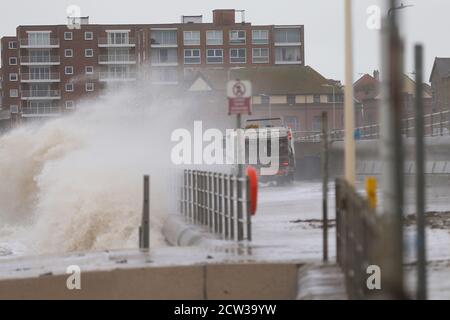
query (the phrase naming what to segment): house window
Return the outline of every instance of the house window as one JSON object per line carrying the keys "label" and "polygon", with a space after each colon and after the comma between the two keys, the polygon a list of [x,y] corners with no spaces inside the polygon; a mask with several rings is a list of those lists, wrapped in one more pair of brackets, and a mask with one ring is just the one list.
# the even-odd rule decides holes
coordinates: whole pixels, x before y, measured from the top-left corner
{"label": "house window", "polygon": [[9,65],[17,65],[17,57],[10,57],[9,60]]}
{"label": "house window", "polygon": [[185,49],[184,52],[184,63],[187,64],[200,64],[201,62],[201,56],[200,49]]}
{"label": "house window", "polygon": [[230,44],[246,44],[246,31],[244,30],[234,30],[230,31]]}
{"label": "house window", "polygon": [[285,125],[293,131],[298,131],[300,130],[299,125],[298,118],[294,116],[286,116],[285,118],[284,116],[284,121]]}
{"label": "house window", "polygon": [[90,75],[91,74],[95,73],[94,72],[94,67],[92,66],[86,66],[85,69],[85,73]]}
{"label": "house window", "polygon": [[70,100],[69,100],[65,102],[65,108],[70,110],[75,108],[75,104],[74,101]]}
{"label": "house window", "polygon": [[93,49],[85,49],[85,57],[93,57],[94,54]]}
{"label": "house window", "polygon": [[175,30],[157,30],[151,32],[151,44],[153,45],[166,46],[170,45],[171,46],[176,46],[177,44],[177,31]]}
{"label": "house window", "polygon": [[321,116],[315,116],[313,119],[312,127],[312,131],[319,132],[321,131],[321,123],[322,121]]}
{"label": "house window", "polygon": [[10,41],[8,44],[8,48],[11,49],[17,49],[17,42],[15,41]]}
{"label": "house window", "polygon": [[317,94],[313,96],[313,102],[317,104],[321,102],[320,99],[320,95],[317,95]]}
{"label": "house window", "polygon": [[269,105],[270,103],[270,96],[268,95],[261,95],[261,105]]}
{"label": "house window", "polygon": [[300,42],[300,30],[299,28],[293,29],[285,28],[287,29],[276,29],[275,32],[275,43],[280,44],[288,43],[293,44],[291,43],[299,44]]}
{"label": "house window", "polygon": [[177,65],[178,63],[178,53],[176,48],[160,48],[156,49],[152,49],[151,52],[151,60],[152,64],[170,64]]}
{"label": "house window", "polygon": [[252,33],[252,43],[261,45],[262,44],[268,44],[269,42],[269,31],[267,30],[253,30]]}
{"label": "house window", "polygon": [[65,86],[65,91],[68,92],[73,92],[74,90],[74,84],[72,83],[67,83]]}
{"label": "house window", "polygon": [[19,108],[18,105],[10,105],[10,112],[14,114],[17,114],[19,112]]}
{"label": "house window", "polygon": [[65,57],[73,57],[73,49],[65,49],[64,52]]}
{"label": "house window", "polygon": [[68,75],[73,75],[74,71],[73,66],[66,66],[65,69],[65,74]]}
{"label": "house window", "polygon": [[85,40],[89,41],[92,40],[93,40],[93,32],[85,32],[84,36]]}
{"label": "house window", "polygon": [[28,45],[33,46],[45,46],[56,43],[52,41],[51,42],[50,33],[48,32],[34,32],[28,34]]}
{"label": "house window", "polygon": [[19,94],[18,91],[19,93],[18,89],[10,89],[10,97],[13,98],[17,98]]}
{"label": "house window", "polygon": [[233,48],[235,49],[230,49],[230,63],[246,63],[246,49],[244,48]]}
{"label": "house window", "polygon": [[64,40],[71,41],[69,40],[73,40],[73,33],[71,32],[65,32],[64,35]]}
{"label": "house window", "polygon": [[207,52],[207,63],[212,64],[222,64],[223,62],[223,49],[208,49]]}
{"label": "house window", "polygon": [[288,105],[295,105],[296,101],[296,96],[294,95],[287,95],[287,101]]}
{"label": "house window", "polygon": [[12,81],[18,81],[18,74],[16,73],[10,73],[9,76],[9,80]]}
{"label": "house window", "polygon": [[185,31],[184,34],[184,45],[188,46],[193,45],[200,45],[200,31]]}
{"label": "house window", "polygon": [[93,92],[94,90],[94,83],[86,83],[86,91],[89,92]]}
{"label": "house window", "polygon": [[253,63],[269,63],[269,49],[267,48],[253,48]]}
{"label": "house window", "polygon": [[300,51],[300,47],[276,47],[275,49],[275,53],[276,63],[279,64],[299,64],[301,61]]}
{"label": "house window", "polygon": [[223,31],[219,30],[210,30],[206,32],[206,44],[209,45],[223,45]]}

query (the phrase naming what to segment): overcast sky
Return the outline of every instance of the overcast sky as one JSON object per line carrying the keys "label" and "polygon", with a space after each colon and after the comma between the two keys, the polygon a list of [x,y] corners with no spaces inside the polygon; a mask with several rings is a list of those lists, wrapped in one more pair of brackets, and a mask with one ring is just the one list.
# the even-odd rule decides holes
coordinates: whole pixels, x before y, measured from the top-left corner
{"label": "overcast sky", "polygon": [[[71,5],[78,5],[82,11],[82,15],[90,16],[91,23],[158,23],[179,22],[181,15],[202,14],[207,22],[212,20],[212,10],[218,8],[246,9],[246,21],[255,24],[305,24],[305,34],[306,64],[311,66],[327,77],[343,80],[344,42],[343,31],[343,0],[278,0],[274,1],[254,0],[167,0],[160,1],[140,0],[25,0],[2,1],[0,3],[0,36],[14,35],[16,26],[31,24],[66,24],[66,8]],[[412,48],[417,41],[425,45],[427,79],[435,56],[450,56],[450,42],[447,35],[450,30],[450,0],[404,0],[403,3],[415,5],[401,11],[407,51],[407,58],[405,62],[405,73],[413,72]],[[375,69],[379,69],[379,32],[368,28],[366,24],[368,17],[367,8],[372,5],[380,5],[385,2],[378,0],[355,0],[353,14],[355,41],[355,57],[354,68],[355,78],[362,73],[370,73]]]}

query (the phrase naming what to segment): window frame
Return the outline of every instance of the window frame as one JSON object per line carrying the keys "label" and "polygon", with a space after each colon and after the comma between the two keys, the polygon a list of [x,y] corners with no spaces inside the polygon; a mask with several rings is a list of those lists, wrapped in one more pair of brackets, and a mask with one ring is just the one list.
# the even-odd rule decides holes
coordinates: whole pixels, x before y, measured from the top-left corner
{"label": "window frame", "polygon": [[[224,49],[207,49],[206,52],[206,63],[209,64],[223,64],[224,62]],[[216,51],[221,51],[222,54],[220,58],[221,58],[221,62],[212,62],[208,61],[208,58],[216,58],[220,57],[215,55]],[[212,56],[208,55],[209,50],[210,51],[214,51],[214,56]]]}
{"label": "window frame", "polygon": [[[252,44],[257,45],[268,45],[269,43],[269,39],[270,35],[269,34],[269,30],[265,29],[255,29],[257,30],[252,30]],[[260,38],[256,38],[255,35],[256,32],[260,33],[260,34],[264,32],[267,33],[267,37],[266,39]],[[255,39],[263,40],[265,42],[260,41],[256,41],[255,43]]]}
{"label": "window frame", "polygon": [[18,48],[18,46],[17,41],[9,41],[8,44],[8,49],[13,50],[19,49]]}
{"label": "window frame", "polygon": [[[197,30],[190,30],[186,31],[183,31],[183,42],[184,46],[200,46],[201,44],[201,32]],[[193,40],[191,36],[195,34],[198,34],[198,40],[197,39]],[[186,35],[190,33],[191,39],[186,39]],[[194,41],[198,41],[199,42],[192,42]],[[188,42],[190,41],[191,43]]]}
{"label": "window frame", "polygon": [[[64,34],[64,40],[67,41],[73,41],[73,32],[69,31],[65,31]],[[67,35],[69,35],[70,33],[70,37],[67,37]]]}
{"label": "window frame", "polygon": [[[270,63],[270,51],[268,47],[259,48],[259,47],[257,48],[252,48],[252,63],[257,64],[266,64]],[[261,53],[258,57],[257,55],[256,58],[266,58],[268,59],[262,62],[261,61],[257,62],[255,60],[255,50],[259,50],[260,54],[262,50],[267,50],[267,56],[262,56]]]}
{"label": "window frame", "polygon": [[[194,49],[184,49],[183,52],[183,61],[185,65],[198,65],[202,63],[201,54],[202,56],[201,49],[197,48],[192,48]],[[199,53],[198,58],[199,60],[199,62],[186,62],[186,58],[192,58],[190,59],[197,58],[197,56],[192,55],[190,56],[186,56],[186,52],[189,52],[189,50],[192,54],[194,51],[198,51]]]}
{"label": "window frame", "polygon": [[[90,58],[94,57],[94,49],[90,48],[87,48],[84,50],[84,54],[85,58]],[[88,53],[89,50],[92,54],[90,55],[86,54]]]}
{"label": "window frame", "polygon": [[[87,41],[93,41],[94,39],[94,33],[91,31],[85,31],[84,34],[84,40]],[[87,36],[89,33],[91,36],[89,39]]]}
{"label": "window frame", "polygon": [[[10,89],[9,92],[9,97],[12,98],[18,98],[19,96],[19,89],[13,88],[14,89]],[[11,94],[14,92],[16,94]]]}
{"label": "window frame", "polygon": [[[74,92],[75,88],[74,83],[70,82],[68,83],[66,83],[64,87],[66,93],[67,92]],[[68,89],[68,86],[71,86],[71,89]]]}
{"label": "window frame", "polygon": [[[229,58],[230,64],[246,64],[247,62],[247,53],[246,48],[231,48],[229,49],[229,53],[230,57]],[[243,62],[233,62],[232,59],[235,58],[239,58],[239,56],[235,57],[233,57],[232,52],[233,50],[237,50],[238,54],[242,49],[245,53],[244,57],[245,61]]]}
{"label": "window frame", "polygon": [[[66,102],[65,100],[65,109],[71,110],[75,109],[75,101],[71,100],[67,100]],[[68,104],[72,104],[71,105],[69,108]]]}
{"label": "window frame", "polygon": [[[247,41],[247,34],[246,30],[242,30],[239,29],[235,30],[230,30],[229,33],[229,44],[236,45],[246,45]],[[239,37],[238,38],[233,40],[233,36],[232,38],[233,33],[238,33],[238,36],[240,32],[242,32],[244,33],[244,37],[243,38]]]}
{"label": "window frame", "polygon": [[[93,82],[86,82],[85,87],[85,91],[88,92],[94,92],[95,90],[95,83]],[[90,89],[87,87],[92,86],[92,88]]]}
{"label": "window frame", "polygon": [[[19,80],[19,76],[18,73],[9,73],[9,81],[13,82],[17,82]],[[12,79],[12,76],[15,76],[15,79]]]}
{"label": "window frame", "polygon": [[[93,75],[95,72],[94,66],[85,66],[85,74],[88,75]],[[92,72],[88,72],[88,68],[92,68]]]}
{"label": "window frame", "polygon": [[[16,57],[9,57],[8,61],[10,66],[14,66],[18,65],[18,58]],[[12,61],[13,58],[15,61],[15,63],[10,62]]]}
{"label": "window frame", "polygon": [[[206,45],[209,46],[215,46],[219,45],[220,46],[224,44],[224,34],[223,30],[207,30],[206,33]],[[208,34],[212,34],[211,33],[217,34],[215,33],[220,33],[221,35],[220,39],[214,38],[208,38]],[[207,42],[212,40],[219,40],[221,41],[217,43],[213,43]]]}
{"label": "window frame", "polygon": [[[73,75],[74,73],[74,67],[72,66],[65,66],[64,71],[65,75]],[[68,72],[68,68],[72,70],[71,72]]]}
{"label": "window frame", "polygon": [[[67,58],[73,58],[74,54],[74,53],[73,49],[64,49],[64,57]],[[72,53],[69,55],[67,55],[67,51],[68,52]]]}

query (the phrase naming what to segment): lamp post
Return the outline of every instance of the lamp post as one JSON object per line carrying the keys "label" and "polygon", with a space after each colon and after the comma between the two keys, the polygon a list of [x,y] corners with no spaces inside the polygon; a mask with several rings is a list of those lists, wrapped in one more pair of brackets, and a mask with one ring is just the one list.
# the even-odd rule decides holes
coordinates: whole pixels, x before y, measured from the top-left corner
{"label": "lamp post", "polygon": [[336,103],[335,86],[333,86],[335,85],[325,84],[321,86],[324,87],[331,87],[333,91],[333,133],[336,129]]}

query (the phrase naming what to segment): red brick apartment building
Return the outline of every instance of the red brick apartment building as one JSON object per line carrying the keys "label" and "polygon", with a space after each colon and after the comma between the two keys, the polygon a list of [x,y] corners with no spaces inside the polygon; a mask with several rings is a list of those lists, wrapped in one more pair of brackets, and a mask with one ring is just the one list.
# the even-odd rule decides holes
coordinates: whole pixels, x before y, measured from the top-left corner
{"label": "red brick apartment building", "polygon": [[76,101],[81,98],[98,95],[104,87],[121,86],[138,80],[145,79],[156,85],[176,84],[183,80],[186,75],[193,74],[200,69],[226,69],[242,67],[290,65],[295,66],[304,66],[304,27],[300,25],[280,26],[270,25],[254,26],[250,23],[236,21],[236,10],[213,10],[213,23],[203,23],[202,16],[183,16],[181,23],[130,25],[99,25],[89,24],[88,18],[77,18],[78,29],[66,25],[18,26],[15,36],[1,38],[1,51],[3,79],[3,108],[9,109],[13,116],[26,118],[55,116],[66,110],[75,108]]}

